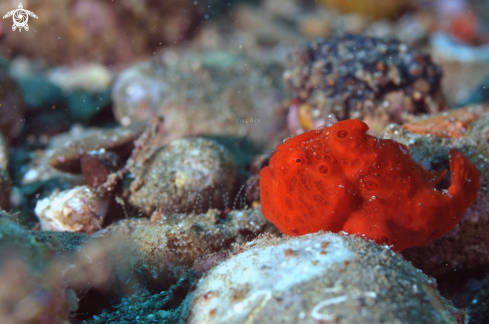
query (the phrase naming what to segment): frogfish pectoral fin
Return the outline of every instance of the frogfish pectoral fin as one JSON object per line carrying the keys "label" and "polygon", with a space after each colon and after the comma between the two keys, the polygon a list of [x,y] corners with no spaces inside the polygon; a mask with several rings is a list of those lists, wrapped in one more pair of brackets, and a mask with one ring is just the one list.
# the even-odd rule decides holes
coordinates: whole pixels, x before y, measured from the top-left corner
{"label": "frogfish pectoral fin", "polygon": [[439,170],[434,172],[433,174],[433,178],[430,182],[433,187],[437,185],[446,175],[448,172],[447,168],[442,170]]}

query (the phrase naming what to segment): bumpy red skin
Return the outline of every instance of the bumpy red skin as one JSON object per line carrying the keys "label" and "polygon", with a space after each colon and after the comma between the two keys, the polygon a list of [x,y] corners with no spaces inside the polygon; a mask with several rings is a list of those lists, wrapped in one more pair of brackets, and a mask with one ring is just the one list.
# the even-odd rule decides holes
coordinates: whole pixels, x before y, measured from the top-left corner
{"label": "bumpy red skin", "polygon": [[447,172],[429,172],[413,161],[406,146],[395,141],[379,139],[366,134],[369,126],[358,120],[346,120],[329,127],[304,133],[277,146],[277,151],[272,157],[268,166],[260,171],[260,190],[263,215],[286,234],[296,236],[323,230],[335,232],[343,231],[361,235],[382,244],[393,245],[393,251],[401,251],[411,247],[424,245],[443,235],[461,219],[463,213],[476,197],[480,186],[480,175],[475,165],[455,150],[450,151],[451,186],[444,193],[433,188]]}

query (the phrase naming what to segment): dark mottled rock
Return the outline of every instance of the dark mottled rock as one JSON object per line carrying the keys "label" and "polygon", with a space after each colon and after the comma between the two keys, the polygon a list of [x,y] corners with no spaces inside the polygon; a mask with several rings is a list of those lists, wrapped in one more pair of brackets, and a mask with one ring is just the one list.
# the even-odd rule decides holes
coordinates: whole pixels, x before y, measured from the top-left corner
{"label": "dark mottled rock", "polygon": [[440,67],[433,63],[429,55],[414,50],[404,43],[394,39],[376,38],[362,35],[338,34],[328,40],[311,42],[306,46],[298,48],[291,56],[289,67],[284,74],[285,83],[294,96],[311,107],[313,119],[326,121],[329,114],[333,113],[341,120],[351,118],[386,118],[393,123],[403,121],[403,113],[416,114],[437,112],[445,108],[440,86],[442,71]]}

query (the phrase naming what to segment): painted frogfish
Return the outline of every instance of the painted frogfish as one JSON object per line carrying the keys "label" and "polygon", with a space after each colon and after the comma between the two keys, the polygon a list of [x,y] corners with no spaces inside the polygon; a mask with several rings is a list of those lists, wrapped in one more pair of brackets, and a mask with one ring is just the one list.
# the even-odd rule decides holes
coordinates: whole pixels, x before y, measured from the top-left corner
{"label": "painted frogfish", "polygon": [[268,167],[264,167],[260,173],[260,190],[263,215],[285,234],[297,236],[322,230],[336,232],[344,231],[350,234],[358,234],[381,244],[392,245],[393,249],[398,252],[410,247],[425,245],[452,229],[461,218],[464,212],[477,196],[480,185],[479,172],[474,164],[456,150],[449,151],[450,187],[446,190],[438,190],[434,187],[447,175],[447,169],[435,172],[426,170],[412,160],[407,146],[392,140],[380,139],[366,134],[368,125],[358,120],[344,120],[331,126],[307,132],[290,139],[277,146],[277,151],[270,160]]}

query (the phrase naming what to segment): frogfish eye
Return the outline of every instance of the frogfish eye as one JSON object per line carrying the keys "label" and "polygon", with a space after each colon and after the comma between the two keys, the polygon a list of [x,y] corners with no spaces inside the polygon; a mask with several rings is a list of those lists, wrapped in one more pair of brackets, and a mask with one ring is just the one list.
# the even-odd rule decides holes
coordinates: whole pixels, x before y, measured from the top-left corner
{"label": "frogfish eye", "polygon": [[341,130],[337,132],[337,136],[340,138],[346,138],[344,137],[348,136],[348,132],[345,130]]}
{"label": "frogfish eye", "polygon": [[305,163],[305,157],[303,153],[301,152],[295,152],[290,158],[290,163],[293,165],[301,166],[302,165]]}

